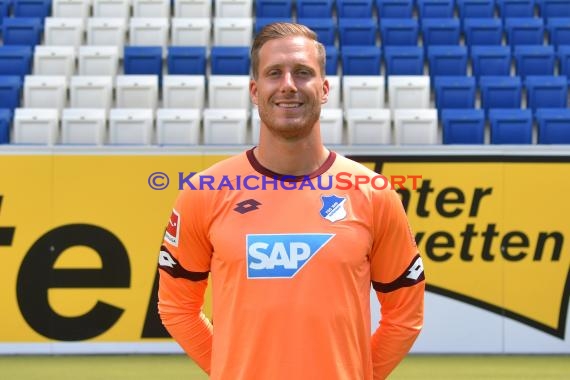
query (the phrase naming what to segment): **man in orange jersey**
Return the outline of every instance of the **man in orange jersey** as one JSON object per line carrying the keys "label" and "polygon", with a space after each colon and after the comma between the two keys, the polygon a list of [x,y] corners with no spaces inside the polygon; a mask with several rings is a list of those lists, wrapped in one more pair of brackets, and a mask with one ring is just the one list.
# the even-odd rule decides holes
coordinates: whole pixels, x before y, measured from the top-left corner
{"label": "man in orange jersey", "polygon": [[[298,24],[276,23],[267,26],[258,34],[251,49],[252,69],[250,92],[252,102],[258,106],[261,122],[259,145],[213,166],[191,179],[193,186],[181,191],[174,206],[159,257],[159,310],[163,324],[190,357],[215,380],[377,380],[386,378],[408,352],[420,331],[423,321],[424,276],[422,263],[400,199],[393,190],[377,190],[367,184],[340,190],[335,187],[335,175],[342,173],[374,177],[376,173],[327,149],[321,142],[319,117],[322,105],[328,100],[329,84],[324,77],[325,51],[313,32]],[[372,283],[382,307],[382,320],[371,336],[370,294]],[[202,312],[205,290],[210,279],[212,288],[213,306],[213,325]],[[229,185],[213,190],[200,186],[200,176],[211,178],[230,178]],[[333,186],[323,187],[322,177],[330,178]],[[258,178],[246,186],[245,178]]]}

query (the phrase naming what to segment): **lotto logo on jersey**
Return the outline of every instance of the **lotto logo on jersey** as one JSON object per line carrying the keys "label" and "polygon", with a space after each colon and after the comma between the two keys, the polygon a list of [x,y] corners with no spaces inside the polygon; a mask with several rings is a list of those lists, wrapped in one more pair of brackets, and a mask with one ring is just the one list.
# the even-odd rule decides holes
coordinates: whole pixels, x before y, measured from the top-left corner
{"label": "lotto logo on jersey", "polygon": [[256,279],[267,278],[293,278],[334,236],[334,234],[314,233],[307,234],[252,234],[246,236],[247,272],[248,278]]}

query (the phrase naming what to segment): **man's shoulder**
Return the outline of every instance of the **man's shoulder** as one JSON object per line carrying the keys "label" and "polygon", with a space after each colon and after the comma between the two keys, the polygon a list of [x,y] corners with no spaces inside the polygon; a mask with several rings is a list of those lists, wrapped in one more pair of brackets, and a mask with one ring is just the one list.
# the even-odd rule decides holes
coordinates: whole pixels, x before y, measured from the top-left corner
{"label": "man's shoulder", "polygon": [[333,167],[336,172],[346,172],[350,173],[354,175],[364,175],[372,177],[379,174],[375,172],[375,171],[361,163],[354,160],[346,157],[336,152],[336,158],[334,167]]}
{"label": "man's shoulder", "polygon": [[243,152],[221,160],[215,163],[209,167],[205,169],[198,174],[203,175],[223,175],[227,176],[240,174],[244,172],[248,172],[252,170],[252,168],[247,158],[246,152]]}

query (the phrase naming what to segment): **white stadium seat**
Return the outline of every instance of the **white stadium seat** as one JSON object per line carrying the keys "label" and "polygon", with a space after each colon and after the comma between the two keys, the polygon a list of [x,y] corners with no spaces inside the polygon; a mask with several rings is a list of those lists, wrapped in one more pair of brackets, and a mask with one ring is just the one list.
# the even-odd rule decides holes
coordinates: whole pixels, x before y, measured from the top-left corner
{"label": "white stadium seat", "polygon": [[253,15],[253,0],[215,0],[215,17],[226,18],[237,18],[241,17],[246,18],[251,18]]}
{"label": "white stadium seat", "polygon": [[156,116],[157,140],[157,144],[162,145],[199,145],[201,114],[202,110],[196,109],[159,109]]}
{"label": "white stadium seat", "polygon": [[248,109],[205,109],[203,115],[204,140],[204,144],[208,145],[217,144],[226,145],[245,144],[247,136],[248,113]]}
{"label": "white stadium seat", "polygon": [[115,108],[110,110],[109,119],[109,144],[149,145],[153,143],[154,112],[152,109],[142,108],[135,108],[125,109]]}
{"label": "white stadium seat", "polygon": [[75,48],[71,46],[54,46],[36,45],[34,49],[34,67],[33,71],[35,75],[57,75],[69,77],[74,74],[76,65],[76,59]]}
{"label": "white stadium seat", "polygon": [[113,93],[113,76],[72,76],[70,82],[70,108],[76,108],[87,109],[91,108],[108,110],[112,107]]}
{"label": "white stadium seat", "polygon": [[320,117],[321,135],[323,144],[328,145],[333,145],[342,144],[343,136],[343,113],[342,109],[338,108],[322,108]]}
{"label": "white stadium seat", "polygon": [[136,18],[134,17],[130,19],[129,28],[129,44],[132,46],[158,46],[162,47],[165,53],[168,42],[169,30],[169,18]]}
{"label": "white stadium seat", "polygon": [[64,18],[46,17],[44,21],[44,45],[61,46],[72,46],[77,48],[84,43],[85,24],[83,18]]}
{"label": "white stadium seat", "polygon": [[171,46],[210,46],[211,22],[209,18],[171,18]]}
{"label": "white stadium seat", "polygon": [[51,108],[16,108],[14,114],[14,119],[13,142],[16,144],[39,144],[52,145],[57,142],[59,121],[59,110]]}
{"label": "white stadium seat", "polygon": [[241,75],[210,75],[208,82],[208,108],[235,108],[248,109],[252,106],[250,104],[249,85],[250,80],[249,76]]}
{"label": "white stadium seat", "polygon": [[329,84],[329,92],[328,99],[327,103],[321,105],[326,108],[341,108],[341,93],[340,76],[327,76]]}
{"label": "white stadium seat", "polygon": [[365,109],[349,109],[345,111],[345,117],[347,124],[347,130],[348,134],[347,142],[352,145],[363,144],[392,144],[391,119],[391,113],[389,109],[371,108]]}
{"label": "white stadium seat", "polygon": [[204,109],[205,89],[205,76],[197,75],[164,75],[162,82],[162,90],[163,108],[177,108],[200,109]]}
{"label": "white stadium seat", "polygon": [[384,108],[385,98],[384,94],[385,90],[384,76],[348,76],[344,75],[342,79],[343,107],[344,110],[355,108]]}
{"label": "white stadium seat", "polygon": [[51,76],[27,75],[24,80],[24,107],[29,108],[54,108],[58,110],[65,108],[67,101],[67,80],[65,76]]}
{"label": "white stadium seat", "polygon": [[122,18],[89,18],[87,21],[87,45],[106,46],[117,46],[119,57],[123,57],[123,50],[126,40],[126,21]]}
{"label": "white stadium seat", "polygon": [[52,16],[55,17],[79,18],[86,19],[89,15],[91,11],[91,0],[52,0]]}
{"label": "white stadium seat", "polygon": [[406,108],[418,109],[429,108],[430,104],[430,80],[429,76],[389,76],[388,79],[389,104],[391,110]]}
{"label": "white stadium seat", "polygon": [[156,109],[158,100],[158,76],[152,75],[117,75],[116,78],[115,88],[116,96],[116,108],[141,108]]}
{"label": "white stadium seat", "polygon": [[130,16],[131,0],[93,0],[93,17],[98,18],[121,18],[127,20]]}
{"label": "white stadium seat", "polygon": [[165,17],[170,18],[170,0],[132,0],[133,17],[148,17],[146,18],[160,17],[164,18]]}
{"label": "white stadium seat", "polygon": [[79,48],[78,59],[78,75],[109,75],[114,77],[118,73],[119,55],[119,48],[116,46],[82,46]]}
{"label": "white stadium seat", "polygon": [[106,125],[106,110],[93,108],[88,109],[72,108],[62,110],[61,125],[61,144],[79,144],[100,145],[104,144]]}
{"label": "white stadium seat", "polygon": [[213,44],[221,46],[250,46],[252,41],[253,23],[252,18],[219,18],[217,17],[213,19],[214,35]]}
{"label": "white stadium seat", "polygon": [[414,144],[438,144],[438,122],[436,109],[396,109],[394,112],[394,125],[395,143],[399,145]]}
{"label": "white stadium seat", "polygon": [[212,4],[211,0],[174,0],[174,17],[201,17],[210,19],[212,14]]}

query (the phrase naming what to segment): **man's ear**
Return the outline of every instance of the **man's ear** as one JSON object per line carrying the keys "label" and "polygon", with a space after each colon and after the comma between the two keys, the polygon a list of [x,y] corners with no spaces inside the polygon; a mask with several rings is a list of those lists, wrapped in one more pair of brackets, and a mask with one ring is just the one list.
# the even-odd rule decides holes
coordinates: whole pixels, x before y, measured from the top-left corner
{"label": "man's ear", "polygon": [[330,85],[328,80],[324,78],[323,83],[323,94],[321,100],[321,104],[323,104],[327,103],[330,89]]}
{"label": "man's ear", "polygon": [[255,80],[254,79],[250,79],[249,89],[250,93],[250,98],[253,104],[258,105],[257,89],[257,85]]}

